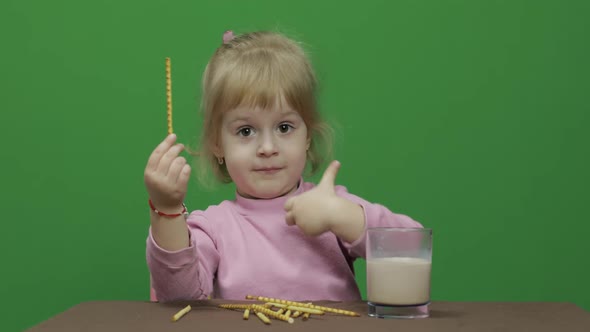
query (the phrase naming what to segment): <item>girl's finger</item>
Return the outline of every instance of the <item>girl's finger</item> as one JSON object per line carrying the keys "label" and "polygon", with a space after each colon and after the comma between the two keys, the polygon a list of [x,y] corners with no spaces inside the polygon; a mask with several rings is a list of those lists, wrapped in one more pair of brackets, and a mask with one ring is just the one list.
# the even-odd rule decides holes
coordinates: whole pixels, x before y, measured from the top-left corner
{"label": "girl's finger", "polygon": [[296,197],[292,197],[288,199],[284,205],[284,210],[288,212],[292,210],[295,202]]}
{"label": "girl's finger", "polygon": [[187,187],[191,172],[191,168],[189,164],[185,164],[181,170],[177,180],[177,184],[183,188]]}
{"label": "girl's finger", "polygon": [[146,171],[155,171],[157,168],[161,158],[170,148],[174,143],[176,139],[176,134],[171,134],[166,137],[156,148],[151,154],[148,160],[148,163],[146,167]]}
{"label": "girl's finger", "polygon": [[169,149],[168,150],[161,158],[157,167],[157,172],[161,174],[167,174],[171,164],[174,160],[184,148],[183,144],[178,143],[180,144],[176,144]]}
{"label": "girl's finger", "polygon": [[184,157],[176,157],[171,164],[166,175],[170,180],[171,181],[175,183],[177,181],[179,174],[183,167],[186,163],[186,161]]}
{"label": "girl's finger", "polygon": [[286,213],[286,217],[285,218],[287,225],[295,225],[296,223],[296,221],[294,215],[292,211],[290,211]]}

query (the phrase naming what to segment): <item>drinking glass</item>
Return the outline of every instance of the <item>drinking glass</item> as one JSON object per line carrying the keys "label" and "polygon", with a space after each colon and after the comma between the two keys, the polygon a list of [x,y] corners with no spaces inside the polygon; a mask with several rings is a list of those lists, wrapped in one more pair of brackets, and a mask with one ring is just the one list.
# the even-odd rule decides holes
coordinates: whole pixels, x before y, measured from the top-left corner
{"label": "drinking glass", "polygon": [[367,274],[366,284],[369,316],[381,318],[424,318],[429,316],[432,251],[432,230],[427,228],[370,228],[367,232],[366,261]]}

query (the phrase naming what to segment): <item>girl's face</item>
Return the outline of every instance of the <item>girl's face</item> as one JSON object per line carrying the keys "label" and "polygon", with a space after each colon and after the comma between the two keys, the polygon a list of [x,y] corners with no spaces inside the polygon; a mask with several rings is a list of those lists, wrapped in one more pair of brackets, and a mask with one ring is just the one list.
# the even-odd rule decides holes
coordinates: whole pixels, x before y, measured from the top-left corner
{"label": "girl's face", "polygon": [[295,190],[306,164],[306,153],[310,143],[306,126],[299,113],[287,106],[287,103],[283,102],[269,109],[239,107],[230,111],[224,115],[221,131],[221,144],[218,156],[224,158],[229,174],[236,185],[239,194],[245,197],[252,198],[269,199],[288,194]]}

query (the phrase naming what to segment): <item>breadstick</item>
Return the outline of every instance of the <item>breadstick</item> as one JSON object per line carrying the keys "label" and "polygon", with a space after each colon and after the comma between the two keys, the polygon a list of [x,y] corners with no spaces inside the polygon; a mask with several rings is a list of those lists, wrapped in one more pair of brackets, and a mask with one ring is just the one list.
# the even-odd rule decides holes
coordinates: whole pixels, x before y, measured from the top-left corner
{"label": "breadstick", "polygon": [[188,312],[191,310],[191,306],[189,305],[187,305],[187,306],[178,312],[172,317],[172,321],[175,322],[179,320],[182,317]]}
{"label": "breadstick", "polygon": [[358,313],[350,311],[322,306],[312,305],[304,303],[284,300],[265,297],[259,296],[247,295],[245,299],[254,299],[259,301],[268,302],[273,302],[305,308],[317,309],[325,312],[329,312],[343,315],[360,317],[361,315]]}
{"label": "breadstick", "polygon": [[227,309],[251,309],[253,305],[249,304],[220,304],[219,307]]}
{"label": "breadstick", "polygon": [[168,135],[172,134],[173,132],[172,121],[172,94],[171,89],[172,85],[171,78],[171,67],[170,58],[167,57],[165,60],[166,66],[166,86],[167,108],[167,115],[168,131]]}
{"label": "breadstick", "polygon": [[[296,318],[305,313],[321,315],[325,314],[324,313],[323,311],[315,309],[298,307],[296,306],[288,305],[277,303],[268,302],[264,305],[267,306],[271,306],[281,308],[281,309],[277,311],[278,313],[282,314],[285,310],[285,308],[289,311],[293,310],[294,311],[292,315],[290,317]],[[310,304],[312,303],[307,303]]]}
{"label": "breadstick", "polygon": [[271,323],[269,319],[264,314],[260,312],[256,312],[256,314],[265,324],[270,325]]}
{"label": "breadstick", "polygon": [[243,317],[244,320],[248,320],[249,317],[250,309],[245,309]]}
{"label": "breadstick", "polygon": [[300,312],[314,314],[319,315],[323,315],[324,313],[323,311],[316,309],[302,307],[294,306],[288,306],[287,309]]}
{"label": "breadstick", "polygon": [[[310,315],[310,313],[306,312],[308,313],[303,313],[302,319],[303,321],[307,321],[309,319]],[[310,305],[314,304],[311,302],[306,303]]]}

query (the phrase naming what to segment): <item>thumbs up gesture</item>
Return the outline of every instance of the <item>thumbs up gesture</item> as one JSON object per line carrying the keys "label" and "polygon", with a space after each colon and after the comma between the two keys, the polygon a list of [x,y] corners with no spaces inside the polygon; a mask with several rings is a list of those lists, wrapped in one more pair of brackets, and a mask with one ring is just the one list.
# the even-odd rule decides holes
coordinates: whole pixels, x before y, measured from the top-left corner
{"label": "thumbs up gesture", "polygon": [[314,236],[319,235],[327,231],[334,231],[345,225],[339,225],[339,220],[350,220],[352,215],[360,223],[361,227],[364,225],[364,214],[360,206],[337,195],[335,191],[334,184],[340,165],[339,161],[333,161],[325,171],[319,184],[311,190],[298,196],[290,198],[285,204],[286,218],[287,225],[296,225],[307,235]]}

